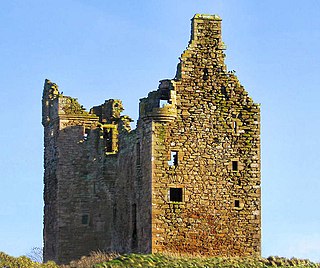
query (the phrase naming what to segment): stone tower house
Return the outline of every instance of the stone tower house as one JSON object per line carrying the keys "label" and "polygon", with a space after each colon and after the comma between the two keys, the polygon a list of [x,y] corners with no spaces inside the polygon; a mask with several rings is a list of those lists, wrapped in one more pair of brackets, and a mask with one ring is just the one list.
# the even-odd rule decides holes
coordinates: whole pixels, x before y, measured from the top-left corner
{"label": "stone tower house", "polygon": [[259,105],[253,102],[233,72],[228,72],[225,63],[224,45],[221,38],[221,19],[215,15],[196,15],[192,19],[191,39],[187,48],[181,56],[175,79],[160,81],[159,88],[140,100],[139,117],[136,129],[130,130],[130,117],[121,114],[123,108],[120,100],[111,99],[87,112],[75,99],[61,94],[55,84],[46,79],[43,92],[44,160],[44,202],[44,259],[65,263],[99,249],[108,251],[152,253],[159,252],[197,252],[207,255],[232,256],[260,256],[261,224],[260,163],[260,114]]}

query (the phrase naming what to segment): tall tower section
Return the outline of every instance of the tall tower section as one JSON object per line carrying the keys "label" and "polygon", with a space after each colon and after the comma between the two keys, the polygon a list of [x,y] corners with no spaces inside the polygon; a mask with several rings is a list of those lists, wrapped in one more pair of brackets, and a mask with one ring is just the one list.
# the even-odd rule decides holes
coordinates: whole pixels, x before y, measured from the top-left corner
{"label": "tall tower section", "polygon": [[181,56],[175,79],[161,81],[159,88],[140,101],[140,115],[138,131],[149,129],[145,134],[149,135],[149,151],[152,164],[150,177],[151,193],[151,206],[152,252],[182,252],[224,256],[260,256],[261,230],[260,160],[260,107],[252,100],[233,72],[228,72],[224,60],[225,47],[221,37],[221,18],[215,15],[196,15],[192,18],[191,39],[187,48]]}
{"label": "tall tower section", "polygon": [[[59,263],[67,263],[82,256],[86,255],[95,250],[115,251],[120,252],[131,251],[131,239],[127,240],[128,233],[132,234],[130,204],[134,203],[131,190],[126,185],[130,185],[127,174],[133,174],[132,167],[134,168],[133,157],[126,152],[134,150],[128,142],[135,139],[134,133],[130,133],[130,117],[120,115],[123,109],[121,100],[108,99],[104,104],[93,107],[88,113],[76,99],[60,93],[56,84],[46,79],[44,87],[42,102],[42,123],[44,127],[44,221],[44,261],[53,260]],[[123,169],[124,164],[129,168]],[[120,150],[123,146],[126,150]]]}

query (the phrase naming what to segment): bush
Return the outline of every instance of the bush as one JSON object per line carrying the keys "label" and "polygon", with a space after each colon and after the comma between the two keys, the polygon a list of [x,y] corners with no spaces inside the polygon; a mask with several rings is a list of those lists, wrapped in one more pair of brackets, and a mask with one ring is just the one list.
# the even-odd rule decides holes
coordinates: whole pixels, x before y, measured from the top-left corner
{"label": "bush", "polygon": [[29,258],[25,256],[23,256],[16,258],[8,255],[2,252],[0,252],[0,267],[3,268],[51,268],[58,268],[60,267],[53,262],[50,262],[43,264],[36,262],[33,261]]}

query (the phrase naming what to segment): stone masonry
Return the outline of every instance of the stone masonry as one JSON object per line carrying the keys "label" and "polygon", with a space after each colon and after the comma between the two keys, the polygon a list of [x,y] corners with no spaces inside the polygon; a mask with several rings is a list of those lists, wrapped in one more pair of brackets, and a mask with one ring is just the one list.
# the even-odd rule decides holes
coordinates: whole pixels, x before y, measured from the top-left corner
{"label": "stone masonry", "polygon": [[228,72],[224,60],[225,47],[221,37],[221,19],[216,15],[197,15],[192,18],[191,38],[187,48],[181,55],[174,80],[161,80],[159,88],[140,100],[139,115],[136,129],[130,130],[130,117],[121,114],[123,108],[121,100],[110,99],[87,112],[75,99],[61,94],[55,84],[46,79],[43,92],[44,160],[44,261],[53,260],[59,263],[66,263],[96,250],[119,252],[132,252],[151,253],[162,252],[195,253],[217,256],[260,256],[261,248],[260,129],[260,106],[253,102],[233,72]]}

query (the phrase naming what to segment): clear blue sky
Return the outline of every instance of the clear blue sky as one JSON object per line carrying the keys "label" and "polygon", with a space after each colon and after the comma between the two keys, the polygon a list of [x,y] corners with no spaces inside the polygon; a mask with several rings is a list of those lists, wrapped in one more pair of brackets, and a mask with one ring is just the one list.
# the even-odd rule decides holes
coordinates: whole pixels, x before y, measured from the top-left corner
{"label": "clear blue sky", "polygon": [[263,239],[262,244],[263,256],[275,255],[306,258],[320,262],[320,146],[319,142],[320,124],[319,94],[320,54],[320,0],[267,0],[263,1],[247,0],[120,0],[116,1],[96,0],[2,0],[0,7],[0,110],[1,121],[0,142],[0,250],[16,256],[28,253],[33,246],[42,246],[43,188],[43,129],[41,123],[41,98],[44,80],[48,78],[59,85],[64,94],[76,97],[86,108],[103,103],[107,98],[121,98],[126,108],[125,113],[137,120],[139,98],[146,96],[149,91],[157,88],[159,80],[174,77],[179,56],[186,47],[190,36],[190,20],[195,13],[219,14],[223,20],[223,39],[227,46],[227,64],[229,70],[234,70],[249,93],[262,106],[262,135]]}

